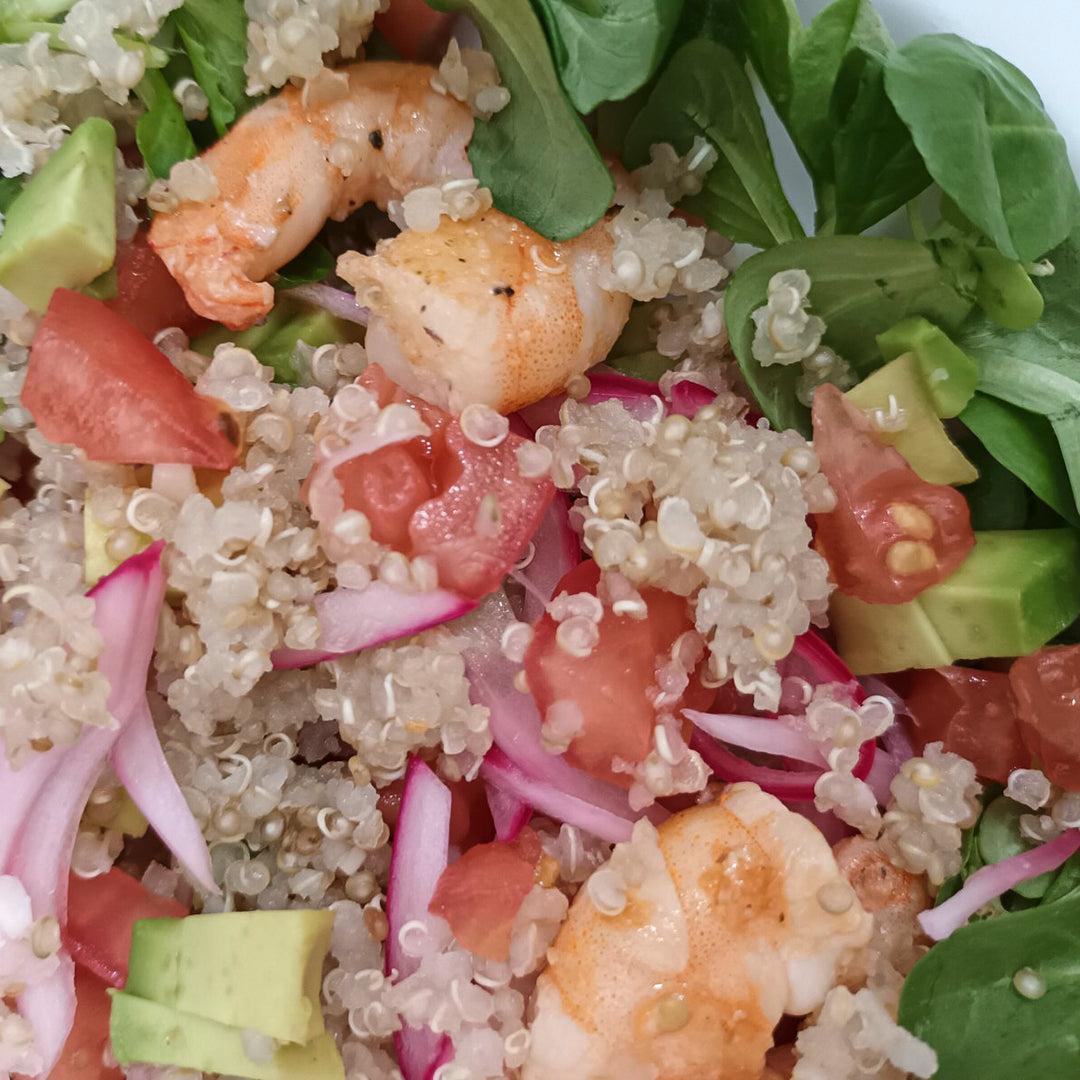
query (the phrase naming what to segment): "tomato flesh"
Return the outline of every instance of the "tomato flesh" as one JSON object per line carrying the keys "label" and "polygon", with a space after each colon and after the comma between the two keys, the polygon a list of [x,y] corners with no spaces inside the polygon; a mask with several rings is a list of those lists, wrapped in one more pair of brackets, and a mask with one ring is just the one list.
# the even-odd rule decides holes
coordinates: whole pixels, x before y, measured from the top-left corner
{"label": "tomato flesh", "polygon": [[438,60],[444,51],[452,30],[454,15],[435,11],[422,0],[395,0],[390,8],[375,16],[375,27],[398,52],[408,61]]}
{"label": "tomato flesh", "polygon": [[76,966],[75,977],[76,1007],[73,1027],[66,1041],[61,1055],[49,1075],[49,1080],[122,1080],[123,1072],[118,1066],[105,1066],[104,1056],[109,1043],[109,1026],[111,1002],[107,990],[107,984],[86,968]]}
{"label": "tomato flesh", "polygon": [[141,229],[131,241],[117,243],[117,296],[106,302],[106,307],[120,316],[151,340],[164,328],[177,326],[191,337],[212,324],[192,311],[181,287],[149,244],[147,231]]}
{"label": "tomato flesh", "polygon": [[1006,673],[955,666],[947,666],[936,669],[912,670],[891,680],[904,699],[910,711],[910,720],[906,725],[917,753],[921,753],[927,742],[942,741],[945,749],[972,761],[980,777],[1005,784],[1012,769],[1029,767],[1031,755],[1022,741],[1018,705]]}
{"label": "tomato flesh", "polygon": [[503,962],[509,959],[513,922],[525,898],[533,887],[537,862],[542,851],[538,835],[526,825],[515,842],[494,841],[472,847],[446,869],[439,878],[429,910],[447,921],[457,941],[476,954],[496,962]]}
{"label": "tomato flesh", "polygon": [[1080,645],[1044,648],[1016,660],[1010,669],[1009,678],[1018,702],[1022,738],[1049,779],[1069,791],[1080,790],[1080,725],[1076,722],[1080,714]]}
{"label": "tomato flesh", "polygon": [[815,391],[813,409],[814,448],[838,500],[834,511],[815,515],[815,544],[829,562],[833,577],[841,591],[869,603],[902,603],[913,599],[925,589],[945,579],[962,563],[975,544],[967,502],[956,489],[923,481],[896,450],[877,441],[867,419],[837,388],[827,383]]}
{"label": "tomato flesh", "polygon": [[[557,702],[570,702],[577,706],[584,726],[565,751],[566,760],[591,775],[629,789],[632,778],[611,768],[613,757],[632,763],[641,762],[651,751],[657,712],[651,700],[658,664],[663,662],[676,639],[695,625],[686,599],[651,587],[638,590],[648,606],[648,616],[641,620],[606,609],[599,624],[599,639],[587,657],[572,656],[555,640],[559,624],[546,612],[536,623],[533,639],[524,660],[528,686],[543,716]],[[594,560],[586,560],[566,574],[555,589],[555,594],[596,593],[600,571]],[[671,706],[676,716],[683,707],[699,704],[693,699],[700,691],[700,684],[693,678],[681,702]]]}
{"label": "tomato flesh", "polygon": [[63,931],[63,940],[76,963],[85,967],[110,986],[121,987],[126,982],[133,924],[139,919],[186,916],[189,911],[179,902],[151,892],[137,880],[114,867],[108,873],[87,879],[71,874],[69,881],[68,919]]}
{"label": "tomato flesh", "polygon": [[34,339],[21,400],[45,436],[53,442],[75,444],[90,460],[123,464],[182,464],[224,470],[236,463],[236,448],[224,434],[222,416],[212,402],[197,395],[191,384],[150,341],[103,303],[66,289],[56,289]]}
{"label": "tomato flesh", "polygon": [[[480,446],[466,439],[457,419],[443,410],[409,394],[392,382],[378,365],[370,365],[357,382],[377,397],[380,405],[405,404],[420,413],[432,435],[415,439],[359,457],[335,469],[345,507],[361,510],[370,519],[372,537],[411,557],[428,556],[436,565],[440,587],[476,600],[496,589],[527,546],[555,493],[551,480],[524,478],[520,472],[515,451],[527,440],[511,432],[499,446]],[[497,512],[494,518],[484,512],[492,506]]]}

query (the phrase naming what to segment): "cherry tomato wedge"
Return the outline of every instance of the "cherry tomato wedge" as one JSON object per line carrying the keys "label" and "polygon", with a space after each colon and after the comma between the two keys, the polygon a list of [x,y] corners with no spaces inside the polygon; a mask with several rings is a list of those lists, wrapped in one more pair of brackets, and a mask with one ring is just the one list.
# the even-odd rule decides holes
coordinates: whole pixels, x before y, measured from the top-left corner
{"label": "cherry tomato wedge", "polygon": [[86,968],[77,965],[75,973],[76,1009],[73,1026],[58,1060],[49,1075],[49,1080],[122,1080],[123,1072],[117,1065],[105,1065],[105,1055],[109,1041],[109,1024],[111,1003],[107,990],[107,984]]}
{"label": "cherry tomato wedge", "polygon": [[63,940],[76,963],[87,968],[109,985],[121,988],[126,981],[133,923],[144,918],[187,916],[188,911],[182,904],[151,892],[137,880],[114,867],[108,873],[87,879],[70,875],[67,925],[63,928]]}
{"label": "cherry tomato wedge", "polygon": [[1022,738],[1049,779],[1069,791],[1080,790],[1080,727],[1077,722],[1080,712],[1080,645],[1047,647],[1015,661],[1010,669],[1009,678],[1019,705]]}
{"label": "cherry tomato wedge", "polygon": [[422,0],[395,0],[388,9],[375,16],[375,27],[407,61],[438,61],[444,51],[452,31],[455,15],[436,11]]}
{"label": "cherry tomato wedge", "polygon": [[877,441],[865,415],[835,387],[827,383],[815,391],[813,409],[814,448],[838,500],[834,511],[815,515],[815,544],[829,562],[833,577],[841,591],[869,603],[902,603],[913,599],[925,589],[945,579],[962,563],[975,544],[967,502],[956,489],[923,481],[896,450]]}
{"label": "cherry tomato wedge", "polygon": [[126,464],[185,464],[223,470],[231,468],[236,459],[236,448],[226,435],[222,415],[212,402],[197,395],[191,384],[151,342],[105,304],[69,290],[56,289],[33,341],[22,400],[44,435],[54,442],[75,444],[90,460]]}

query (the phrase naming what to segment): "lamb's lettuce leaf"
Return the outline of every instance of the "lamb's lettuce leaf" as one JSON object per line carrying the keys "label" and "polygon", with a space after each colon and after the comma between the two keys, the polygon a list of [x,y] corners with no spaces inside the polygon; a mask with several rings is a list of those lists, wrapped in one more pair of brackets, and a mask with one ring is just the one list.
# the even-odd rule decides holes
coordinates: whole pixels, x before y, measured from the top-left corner
{"label": "lamb's lettuce leaf", "polygon": [[178,162],[196,156],[197,149],[180,107],[165,77],[158,70],[148,70],[136,88],[136,93],[147,109],[136,124],[136,143],[152,176],[156,178],[167,178],[173,166]]}

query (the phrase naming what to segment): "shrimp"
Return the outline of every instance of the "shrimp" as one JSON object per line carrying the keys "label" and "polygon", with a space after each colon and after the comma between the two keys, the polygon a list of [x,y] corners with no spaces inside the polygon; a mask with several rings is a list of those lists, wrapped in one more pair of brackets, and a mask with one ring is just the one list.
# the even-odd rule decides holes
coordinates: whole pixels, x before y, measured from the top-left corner
{"label": "shrimp", "polygon": [[341,221],[355,208],[371,200],[384,210],[389,200],[441,179],[473,176],[465,151],[474,130],[469,107],[430,88],[431,67],[416,64],[362,62],[309,83],[304,90],[291,86],[245,116],[200,159],[215,176],[219,195],[206,202],[183,202],[175,211],[157,214],[150,231],[150,243],[181,286],[192,309],[235,330],[244,329],[266,316],[274,304],[274,289],[262,280],[300,252],[314,238],[329,217]]}
{"label": "shrimp", "polygon": [[[735,784],[715,801],[679,813],[655,829],[647,822],[637,823],[631,844],[617,847],[611,863],[597,871],[578,895],[548,954],[549,965],[538,981],[530,1055],[524,1067],[524,1080],[590,1080],[615,1076],[647,1080],[761,1080],[775,1025],[783,1014],[805,1015],[821,1005],[847,955],[869,941],[872,923],[839,869],[826,840],[811,823],[751,784]],[[611,904],[611,869],[620,860],[626,905]]]}
{"label": "shrimp", "polygon": [[349,251],[338,260],[338,273],[355,287],[358,300],[372,309],[366,342],[368,353],[398,384],[454,412],[478,402],[505,414],[556,392],[605,357],[627,322],[632,299],[601,287],[602,267],[610,264],[615,243],[602,221],[568,242],[551,242],[520,222],[494,209],[460,222],[444,217],[435,232],[408,231],[380,243],[372,257]]}

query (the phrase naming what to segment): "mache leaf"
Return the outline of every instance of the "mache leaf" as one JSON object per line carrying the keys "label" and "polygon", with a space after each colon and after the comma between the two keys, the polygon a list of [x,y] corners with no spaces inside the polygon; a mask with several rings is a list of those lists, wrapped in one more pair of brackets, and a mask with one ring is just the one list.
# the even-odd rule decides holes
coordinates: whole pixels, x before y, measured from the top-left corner
{"label": "mache leaf", "polygon": [[244,66],[247,56],[247,18],[242,0],[185,0],[184,4],[171,13],[168,20],[174,27],[190,60],[195,79],[207,95],[209,116],[219,137],[224,135],[237,116],[253,103],[247,98]]}
{"label": "mache leaf", "polygon": [[1064,240],[1080,219],[1080,195],[1068,161],[1066,142],[1046,113],[1036,89],[1024,74],[993,52],[953,35],[938,34],[919,37],[890,56],[885,73],[885,88],[896,111],[907,126],[931,176],[969,219],[976,224],[1007,258],[1033,261]]}
{"label": "mache leaf", "polygon": [[511,93],[510,103],[488,121],[478,121],[468,152],[477,179],[492,191],[495,206],[553,240],[565,240],[581,234],[604,215],[614,193],[614,183],[592,140],[561,87],[544,36],[543,29],[528,0],[429,0],[429,6],[441,11],[465,11],[478,24],[485,47],[494,55],[502,81]]}
{"label": "mache leaf", "polygon": [[[1066,1077],[1076,1075],[1080,1054],[1080,898],[1076,894],[1052,904],[969,924],[934,946],[922,957],[905,980],[900,999],[898,1022],[936,1050],[939,1067],[934,1080],[1015,1080],[1019,1077]],[[1046,985],[1046,994],[1034,1000],[1023,996],[1013,986],[1013,977],[1020,968],[1032,968]]]}
{"label": "mache leaf", "polygon": [[567,95],[579,112],[589,113],[603,102],[622,100],[644,85],[660,65],[680,16],[682,0],[533,0],[547,31],[556,68]]}
{"label": "mache leaf", "polygon": [[313,240],[308,246],[291,260],[278,269],[272,285],[277,291],[290,289],[302,285],[323,281],[334,269],[336,260],[328,248],[318,240]]}
{"label": "mache leaf", "polygon": [[147,109],[136,123],[136,143],[152,176],[156,178],[167,178],[173,166],[178,162],[196,156],[197,149],[180,107],[165,77],[158,70],[147,70],[134,90]]}
{"label": "mache leaf", "polygon": [[754,310],[766,303],[770,278],[781,270],[800,268],[810,274],[810,307],[826,324],[825,342],[863,374],[882,363],[874,337],[908,316],[921,315],[954,334],[972,309],[966,282],[926,247],[913,241],[873,237],[832,236],[811,238],[783,245],[753,256],[737,269],[725,291],[724,314],[730,342],[748,385],[774,428],[794,428],[809,436],[811,431],[809,410],[796,399],[795,386],[801,371],[801,364],[761,366],[751,354],[755,327],[751,317]]}
{"label": "mache leaf", "polygon": [[[985,394],[1046,418],[1053,429],[1069,479],[1074,506],[1080,506],[1080,228],[1049,255],[1056,272],[1037,281],[1045,301],[1044,313],[1034,327],[1024,331],[1008,331],[980,313],[971,319],[957,340],[958,345],[979,362],[981,370],[979,389]],[[1039,484],[1048,492],[1053,481],[1051,473],[1043,474]],[[1060,508],[1028,480],[1029,486],[1060,512]],[[1028,454],[1025,468],[1034,469],[1036,460]],[[1058,491],[1054,496],[1059,504],[1062,496]]]}
{"label": "mache leaf", "polygon": [[[711,4],[706,0],[704,7],[716,6],[721,12],[701,22],[713,28],[712,39],[726,45],[734,44],[751,62],[767,94],[781,116],[785,116],[793,91],[793,61],[805,31],[793,0],[712,0]],[[735,34],[734,43],[722,34],[726,31]]]}
{"label": "mache leaf", "polygon": [[651,92],[648,101],[629,128],[623,147],[623,161],[630,169],[649,162],[649,147],[656,142],[670,142],[681,154],[689,150],[695,136],[702,136],[720,155],[699,194],[684,201],[685,208],[705,219],[711,227],[734,240],[766,247],[803,237],[803,230],[782,189],[753,89],[742,62],[728,48],[704,37],[687,43],[677,50]]}

